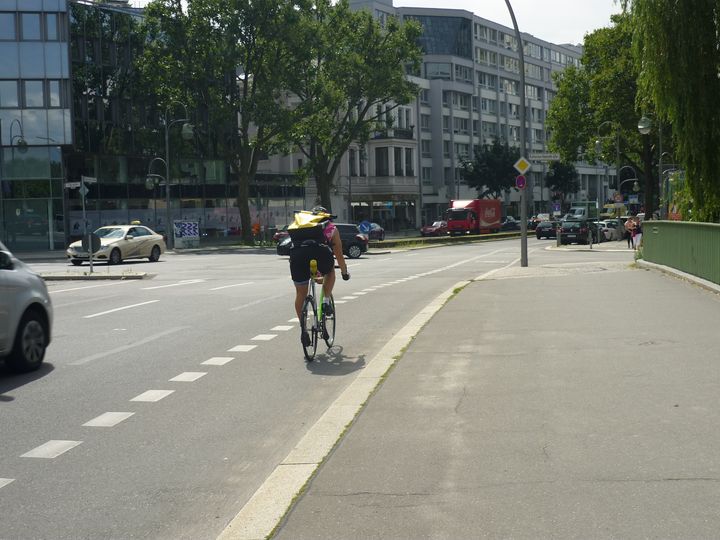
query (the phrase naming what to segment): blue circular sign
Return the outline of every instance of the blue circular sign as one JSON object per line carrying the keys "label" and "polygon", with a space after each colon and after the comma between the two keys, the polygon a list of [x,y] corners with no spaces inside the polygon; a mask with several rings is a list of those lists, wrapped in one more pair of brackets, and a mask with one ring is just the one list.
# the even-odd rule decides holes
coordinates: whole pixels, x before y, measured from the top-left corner
{"label": "blue circular sign", "polygon": [[360,223],[358,227],[363,234],[368,234],[371,229],[371,224],[369,221],[365,220]]}

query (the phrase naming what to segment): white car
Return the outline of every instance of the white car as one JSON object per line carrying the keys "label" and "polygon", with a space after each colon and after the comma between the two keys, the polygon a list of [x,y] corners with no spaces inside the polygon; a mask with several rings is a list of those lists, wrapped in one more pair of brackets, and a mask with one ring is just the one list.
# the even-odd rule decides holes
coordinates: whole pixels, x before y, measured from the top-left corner
{"label": "white car", "polygon": [[0,359],[4,359],[7,367],[13,372],[24,372],[36,370],[40,367],[44,358],[46,349],[50,342],[53,314],[51,301],[44,280],[26,265],[12,255],[0,241]]}
{"label": "white car", "polygon": [[[100,227],[93,233],[100,238],[100,248],[93,255],[93,261],[103,261],[109,264],[120,264],[124,259],[145,258],[152,262],[157,262],[166,249],[164,238],[147,227],[137,224],[129,225],[116,225]],[[67,257],[73,265],[80,265],[85,261],[89,260],[88,252],[82,247],[82,241],[76,241],[69,246],[66,252]]]}

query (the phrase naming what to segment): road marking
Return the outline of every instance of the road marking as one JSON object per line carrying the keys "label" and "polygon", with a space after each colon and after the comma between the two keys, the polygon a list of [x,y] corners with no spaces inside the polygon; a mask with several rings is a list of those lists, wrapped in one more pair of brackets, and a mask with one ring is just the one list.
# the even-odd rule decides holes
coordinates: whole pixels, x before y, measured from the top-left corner
{"label": "road marking", "polygon": [[199,379],[207,374],[207,372],[184,372],[170,379],[169,382],[193,382]]}
{"label": "road marking", "polygon": [[142,290],[152,290],[164,288],[174,287],[187,285],[199,283],[206,281],[203,279],[193,279],[189,280],[181,280],[180,282],[172,284],[149,287],[142,288]]}
{"label": "road marking", "polygon": [[0,488],[4,487],[6,486],[14,481],[14,479],[0,478]]}
{"label": "road marking", "polygon": [[371,292],[377,289],[374,287],[370,287],[372,288],[363,289],[362,293],[363,292]]}
{"label": "road marking", "polygon": [[261,341],[269,341],[277,337],[277,334],[260,334],[250,339],[252,340]]}
{"label": "road marking", "polygon": [[86,316],[83,317],[87,319],[96,317],[116,312],[133,308],[158,302],[160,300],[153,300],[144,302],[127,306],[125,306]]}
{"label": "road marking", "polygon": [[201,364],[206,365],[211,365],[220,366],[224,365],[228,363],[234,359],[234,357],[213,357],[201,363]]}
{"label": "road marking", "polygon": [[296,317],[293,318],[289,320],[288,321],[288,322],[293,323],[298,323],[299,321],[300,320]]}
{"label": "road marking", "polygon": [[228,350],[228,352],[248,352],[252,350],[258,346],[256,345],[238,345]]}
{"label": "road marking", "polygon": [[119,285],[123,284],[130,283],[129,279],[124,281],[120,280],[118,281],[114,281],[113,283],[92,285],[58,290],[49,290],[50,293],[57,293],[89,289],[100,287],[105,287]]}
{"label": "road marking", "polygon": [[179,331],[188,328],[186,325],[181,327],[175,327],[159,333],[134,342],[130,344],[119,347],[99,353],[97,353],[70,363],[70,365],[80,365],[108,356],[136,347],[140,346],[165,336]]}
{"label": "road marking", "polygon": [[19,457],[37,458],[52,459],[57,457],[82,443],[82,441],[56,440],[51,440],[22,455]]}
{"label": "road marking", "polygon": [[361,292],[357,292],[351,293],[355,296],[362,296],[367,294],[367,292],[365,292],[359,291]]}
{"label": "road marking", "polygon": [[255,282],[244,282],[246,283],[241,283],[237,284],[222,286],[209,289],[209,290],[213,291],[225,289],[229,288],[242,286],[252,284]]}
{"label": "road marking", "polygon": [[343,300],[335,300],[334,303],[337,304],[343,304],[348,302],[344,300]]}
{"label": "road marking", "polygon": [[358,298],[355,296],[345,296],[340,299],[345,300],[353,300]]}
{"label": "road marking", "polygon": [[131,401],[140,402],[156,402],[168,396],[174,392],[174,390],[149,390],[129,400]]}
{"label": "road marking", "polygon": [[294,326],[288,325],[279,325],[272,328],[271,327],[271,331],[288,331],[294,328]]}
{"label": "road marking", "polygon": [[136,413],[131,412],[107,412],[83,424],[83,426],[92,427],[113,427]]}

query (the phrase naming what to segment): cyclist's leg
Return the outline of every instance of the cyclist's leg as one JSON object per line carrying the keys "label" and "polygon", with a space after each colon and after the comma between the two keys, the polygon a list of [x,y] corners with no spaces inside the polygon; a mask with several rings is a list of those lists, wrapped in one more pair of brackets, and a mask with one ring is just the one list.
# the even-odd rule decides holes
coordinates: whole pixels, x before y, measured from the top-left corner
{"label": "cyclist's leg", "polygon": [[318,264],[318,269],[324,275],[323,286],[323,290],[325,298],[329,298],[332,296],[332,292],[335,282],[334,258],[331,249],[327,246],[318,246],[317,254]]}
{"label": "cyclist's leg", "polygon": [[290,267],[291,277],[295,286],[296,294],[294,305],[297,316],[300,317],[303,303],[308,291],[309,281],[310,278],[309,263],[311,256],[307,248],[298,247],[291,250],[290,257]]}

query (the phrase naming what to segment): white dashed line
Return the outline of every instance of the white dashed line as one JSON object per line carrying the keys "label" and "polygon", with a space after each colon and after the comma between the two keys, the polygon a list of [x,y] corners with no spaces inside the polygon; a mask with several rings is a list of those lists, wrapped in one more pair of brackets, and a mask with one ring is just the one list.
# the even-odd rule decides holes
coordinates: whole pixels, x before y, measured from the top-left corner
{"label": "white dashed line", "polygon": [[374,287],[371,288],[363,289],[362,293],[363,292],[371,292],[377,289]]}
{"label": "white dashed line", "polygon": [[142,288],[142,290],[154,290],[163,288],[167,288],[187,285],[199,283],[206,281],[203,279],[194,279],[190,280],[183,280],[177,283],[171,284],[148,287]]}
{"label": "white dashed line", "polygon": [[357,298],[356,296],[345,296],[340,299],[344,300],[353,300]]}
{"label": "white dashed line", "polygon": [[258,346],[256,345],[238,345],[228,350],[228,352],[248,352],[252,350]]}
{"label": "white dashed line", "polygon": [[131,305],[121,307],[110,310],[105,311],[86,316],[83,317],[87,319],[112,313],[137,307],[154,303],[159,302],[159,300],[154,300]]}
{"label": "white dashed line", "polygon": [[222,286],[209,289],[209,290],[214,291],[219,290],[236,287],[252,284],[255,282],[244,282],[246,283],[241,283],[237,284]]}
{"label": "white dashed line", "polygon": [[354,292],[353,295],[356,296],[362,296],[367,294],[367,292]]}
{"label": "white dashed line", "polygon": [[156,402],[166,397],[174,392],[174,390],[149,390],[131,399],[130,401],[141,402]]}
{"label": "white dashed line", "polygon": [[168,382],[194,382],[202,377],[208,373],[206,372],[184,372],[172,378]]}
{"label": "white dashed line", "polygon": [[131,412],[107,412],[83,424],[83,426],[92,427],[113,427],[136,413]]}
{"label": "white dashed line", "polygon": [[272,328],[271,327],[271,331],[288,331],[294,328],[294,326],[288,325],[279,325]]}
{"label": "white dashed line", "polygon": [[335,300],[334,303],[337,304],[343,304],[348,302],[344,300],[343,300]]}
{"label": "white dashed line", "polygon": [[20,457],[52,459],[57,457],[82,443],[82,441],[56,440],[51,440],[20,456]]}
{"label": "white dashed line", "polygon": [[277,334],[260,334],[250,339],[256,341],[269,341],[277,337]]}
{"label": "white dashed line", "polygon": [[224,365],[228,363],[234,359],[234,357],[213,357],[203,362],[202,361],[202,365],[209,365],[220,366]]}
{"label": "white dashed line", "polygon": [[296,317],[294,318],[293,318],[287,321],[287,322],[294,323],[298,323],[299,321],[300,320]]}
{"label": "white dashed line", "polygon": [[105,287],[123,284],[129,283],[131,281],[128,280],[124,281],[117,281],[112,283],[106,284],[93,285],[57,290],[49,290],[50,293],[57,293],[74,291],[94,288],[101,287]]}
{"label": "white dashed line", "polygon": [[4,487],[6,486],[14,481],[14,479],[0,478],[0,488]]}

